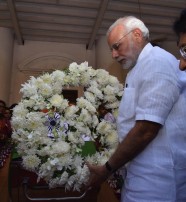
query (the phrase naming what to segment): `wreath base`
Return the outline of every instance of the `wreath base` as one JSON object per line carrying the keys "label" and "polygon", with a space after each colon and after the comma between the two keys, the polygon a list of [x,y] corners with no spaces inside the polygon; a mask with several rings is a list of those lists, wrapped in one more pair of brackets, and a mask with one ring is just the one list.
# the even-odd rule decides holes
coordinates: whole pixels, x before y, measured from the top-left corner
{"label": "wreath base", "polygon": [[[48,185],[44,180],[40,180],[39,184],[37,181],[37,175],[33,172],[25,170],[22,166],[22,162],[19,157],[13,160],[12,161],[10,165],[10,196],[13,198],[19,198],[21,202],[22,201],[28,200],[37,198],[38,200],[47,201],[50,199],[51,202],[54,201],[59,200],[59,198],[67,198],[67,200],[62,199],[64,200],[62,201],[74,202],[74,200],[80,201],[83,202],[93,202],[97,201],[98,193],[99,195],[100,188],[94,188],[90,190],[86,193],[83,191],[80,192],[76,191],[68,191],[61,187],[49,189]],[[77,199],[81,196],[84,196],[80,199]],[[54,199],[56,200],[51,200]]]}

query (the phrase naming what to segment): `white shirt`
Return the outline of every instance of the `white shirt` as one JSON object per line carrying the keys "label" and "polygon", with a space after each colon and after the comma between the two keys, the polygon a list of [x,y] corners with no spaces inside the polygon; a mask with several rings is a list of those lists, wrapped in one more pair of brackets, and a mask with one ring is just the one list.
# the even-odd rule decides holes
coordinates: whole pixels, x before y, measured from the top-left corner
{"label": "white shirt", "polygon": [[[181,183],[186,183],[186,124],[184,124],[186,115],[186,101],[184,96],[179,96],[181,85],[178,78],[179,67],[178,66],[179,63],[176,58],[169,53],[158,47],[154,47],[149,43],[143,49],[134,68],[127,75],[123,98],[122,99],[119,110],[119,114],[117,122],[118,126],[118,135],[121,142],[134,125],[136,120],[146,120],[155,122],[163,125],[155,139],[134,159],[127,165],[127,176],[125,182],[125,187],[122,193],[122,200],[126,202],[171,202],[186,201],[186,185],[181,187]],[[179,199],[183,193],[182,199]],[[179,197],[177,195],[179,191]]]}

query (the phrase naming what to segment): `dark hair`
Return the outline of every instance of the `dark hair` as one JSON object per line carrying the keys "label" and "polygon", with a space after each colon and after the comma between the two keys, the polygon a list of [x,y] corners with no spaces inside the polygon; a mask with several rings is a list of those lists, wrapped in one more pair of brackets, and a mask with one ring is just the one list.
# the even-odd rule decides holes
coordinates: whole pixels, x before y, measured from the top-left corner
{"label": "dark hair", "polygon": [[0,99],[0,103],[2,103],[1,107],[3,104],[3,107],[6,107],[6,105],[5,101],[1,100]]}
{"label": "dark hair", "polygon": [[13,103],[9,108],[10,110],[14,110],[12,109],[17,105],[19,105],[17,103]]}
{"label": "dark hair", "polygon": [[173,27],[173,29],[177,35],[179,37],[181,33],[186,33],[186,9],[182,10],[182,11],[178,19],[174,22]]}

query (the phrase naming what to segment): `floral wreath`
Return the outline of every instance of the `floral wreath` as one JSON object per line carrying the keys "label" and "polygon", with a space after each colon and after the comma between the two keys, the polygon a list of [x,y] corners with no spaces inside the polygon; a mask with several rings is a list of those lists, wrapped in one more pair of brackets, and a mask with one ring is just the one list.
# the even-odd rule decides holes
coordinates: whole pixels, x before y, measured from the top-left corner
{"label": "floral wreath", "polygon": [[[105,163],[114,151],[118,143],[116,128],[116,124],[103,119],[99,120],[98,107],[102,104],[115,116],[117,116],[118,107],[123,91],[123,87],[119,82],[116,77],[110,75],[106,70],[100,69],[94,69],[85,62],[79,65],[74,62],[68,68],[63,71],[57,70],[50,74],[46,73],[36,78],[32,77],[23,85],[20,91],[23,95],[19,104],[14,108],[12,120],[13,132],[12,137],[15,143],[18,154],[21,155],[23,167],[28,170],[35,172],[38,176],[38,180],[43,179],[48,183],[50,188],[63,186],[68,190],[75,190],[80,191],[82,185],[86,183],[89,177],[89,171],[85,162],[87,161],[94,164],[101,165]],[[69,101],[63,97],[63,89],[70,87],[78,87],[80,86],[84,88],[84,95],[76,99],[76,105],[69,105]],[[93,153],[85,151],[90,147],[84,147],[88,142],[94,144],[96,149]]]}

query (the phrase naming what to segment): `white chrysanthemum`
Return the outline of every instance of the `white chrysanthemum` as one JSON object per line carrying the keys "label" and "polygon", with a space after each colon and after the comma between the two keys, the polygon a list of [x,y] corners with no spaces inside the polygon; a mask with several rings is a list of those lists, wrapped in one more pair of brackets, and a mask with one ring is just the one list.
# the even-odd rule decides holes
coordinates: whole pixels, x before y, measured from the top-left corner
{"label": "white chrysanthemum", "polygon": [[57,158],[53,158],[55,159],[50,160],[51,165],[56,165],[59,161],[59,159]]}
{"label": "white chrysanthemum", "polygon": [[107,108],[110,109],[117,109],[119,106],[119,101],[115,101],[115,102],[107,104]]}
{"label": "white chrysanthemum", "polygon": [[88,168],[89,167],[85,166],[82,168],[81,166],[77,166],[76,169],[76,176],[75,176],[77,180],[75,182],[73,188],[75,190],[80,191],[80,189],[82,186],[82,185],[87,183],[88,182],[89,172]]}
{"label": "white chrysanthemum", "polygon": [[95,103],[96,101],[94,94],[90,92],[86,91],[84,94],[85,98],[92,103]]}
{"label": "white chrysanthemum", "polygon": [[55,70],[55,71],[51,73],[51,77],[54,83],[54,81],[61,83],[63,83],[64,78],[66,74],[62,71],[58,70]]}
{"label": "white chrysanthemum", "polygon": [[82,76],[81,77],[81,85],[86,86],[88,85],[91,78],[91,75],[88,74],[90,73],[84,72]]}
{"label": "white chrysanthemum", "polygon": [[99,84],[103,85],[107,83],[108,83],[109,74],[106,70],[102,69],[97,69],[96,73],[97,81]]}
{"label": "white chrysanthemum", "polygon": [[61,184],[59,185],[64,185],[68,180],[69,174],[65,171],[64,171],[61,176],[60,179],[59,183]]}
{"label": "white chrysanthemum", "polygon": [[60,95],[56,94],[54,95],[50,98],[50,102],[52,106],[56,107],[60,107],[61,106],[63,101],[63,97]]}
{"label": "white chrysanthemum", "polygon": [[51,86],[45,83],[41,83],[38,87],[38,89],[42,96],[47,97],[48,97],[52,94],[52,90]]}
{"label": "white chrysanthemum", "polygon": [[97,163],[101,165],[104,165],[109,158],[111,156],[101,155],[103,156],[99,156],[101,157],[97,159]]}
{"label": "white chrysanthemum", "polygon": [[61,155],[69,152],[70,148],[70,146],[67,142],[61,141],[59,142],[57,142],[53,144],[50,152],[52,153],[50,154],[60,154]]}
{"label": "white chrysanthemum", "polygon": [[56,188],[61,185],[59,184],[60,178],[59,177],[55,177],[57,178],[52,178],[49,183],[49,187],[50,189],[52,188]]}
{"label": "white chrysanthemum", "polygon": [[101,90],[99,90],[99,88],[95,86],[91,86],[86,90],[92,92],[96,97],[102,100],[103,98],[103,94]]}
{"label": "white chrysanthemum", "polygon": [[77,143],[78,140],[74,132],[68,132],[68,140],[73,143]]}
{"label": "white chrysanthemum", "polygon": [[77,155],[74,159],[74,165],[73,165],[75,168],[79,166],[82,167],[83,161],[81,156]]}
{"label": "white chrysanthemum", "polygon": [[29,97],[36,94],[37,92],[37,86],[32,85],[29,83],[25,83],[24,85],[23,83],[21,90],[20,91],[23,95],[24,99],[26,97]]}
{"label": "white chrysanthemum", "polygon": [[[110,75],[108,78],[108,83],[112,86],[116,86],[116,87],[120,85],[120,84],[117,78],[113,76]],[[121,86],[122,86],[122,85],[121,84]]]}
{"label": "white chrysanthemum", "polygon": [[62,85],[59,81],[55,81],[57,82],[54,82],[52,88],[53,86],[53,94],[61,94],[62,89]]}
{"label": "white chrysanthemum", "polygon": [[88,66],[88,62],[84,62],[79,65],[79,70],[82,72],[86,71],[87,69],[92,68]]}
{"label": "white chrysanthemum", "polygon": [[26,115],[27,122],[26,120],[27,125],[27,129],[30,130],[35,130],[43,126],[43,124],[45,120],[43,114],[44,113],[38,112],[31,112]]}
{"label": "white chrysanthemum", "polygon": [[97,112],[95,106],[91,105],[93,104],[91,103],[87,100],[86,99],[81,97],[82,98],[77,98],[77,106],[82,109],[85,108],[92,114],[98,113]]}
{"label": "white chrysanthemum", "polygon": [[46,156],[50,154],[51,145],[46,145],[48,146],[44,146],[37,152],[39,156],[40,154],[41,158],[42,156]]}
{"label": "white chrysanthemum", "polygon": [[67,119],[71,118],[72,119],[78,116],[76,115],[78,114],[76,114],[79,109],[77,106],[72,105],[72,106],[67,107],[65,110],[65,116]]}
{"label": "white chrysanthemum", "polygon": [[107,85],[104,89],[104,93],[107,95],[112,95],[115,93],[113,92],[117,92],[120,90],[117,88],[115,88],[109,85]]}
{"label": "white chrysanthemum", "polygon": [[31,171],[35,171],[35,170],[39,165],[41,161],[36,155],[26,155],[28,156],[24,156],[23,159],[23,166],[27,169]]}
{"label": "white chrysanthemum", "polygon": [[105,135],[104,134],[106,133],[108,133],[106,132],[112,130],[113,126],[113,125],[103,120],[103,121],[98,124],[97,129],[98,133]]}
{"label": "white chrysanthemum", "polygon": [[108,144],[109,146],[113,146],[112,147],[117,145],[118,143],[118,141],[117,132],[113,130],[109,132],[106,136],[104,142],[105,140],[106,144]]}
{"label": "white chrysanthemum", "polygon": [[92,124],[93,127],[97,127],[97,126],[99,122],[97,115],[93,115],[92,118],[92,122],[93,126]]}
{"label": "white chrysanthemum", "polygon": [[25,128],[27,124],[25,120],[25,117],[21,117],[13,115],[15,116],[12,117],[11,124],[13,129],[24,128]]}
{"label": "white chrysanthemum", "polygon": [[53,80],[49,73],[46,73],[42,75],[41,76],[40,78],[44,81],[43,82],[47,84],[51,84]]}
{"label": "white chrysanthemum", "polygon": [[117,98],[112,94],[113,95],[105,95],[104,99],[105,99],[106,102],[110,102],[109,101],[113,103],[113,102],[117,102]]}
{"label": "white chrysanthemum", "polygon": [[[35,104],[35,100],[31,99],[27,100],[23,100],[22,102],[25,108],[33,108]],[[30,99],[32,97],[31,95]]]}
{"label": "white chrysanthemum", "polygon": [[81,113],[77,119],[79,122],[84,122],[86,124],[91,124],[92,122],[92,117],[90,113],[87,111],[89,110],[83,109],[82,108]]}
{"label": "white chrysanthemum", "polygon": [[24,103],[20,102],[19,104],[14,107],[14,111],[13,116],[16,117],[21,117],[19,118],[24,117],[25,117],[28,112],[29,112],[27,108],[25,108]]}
{"label": "white chrysanthemum", "polygon": [[59,157],[59,161],[58,165],[60,165],[66,170],[67,169],[71,169],[71,165],[73,164],[73,158],[74,154],[72,153],[66,153],[68,154],[64,154],[64,155]]}
{"label": "white chrysanthemum", "polygon": [[74,62],[70,64],[69,67],[69,71],[76,71],[78,64],[75,62]]}
{"label": "white chrysanthemum", "polygon": [[84,123],[80,122],[77,122],[75,126],[78,131],[82,134],[90,135],[91,133],[89,127],[87,127]]}
{"label": "white chrysanthemum", "polygon": [[38,175],[40,178],[44,178],[48,181],[53,176],[54,170],[54,168],[53,170],[50,164],[50,158],[49,161],[47,161],[40,166],[39,168]]}
{"label": "white chrysanthemum", "polygon": [[70,176],[65,186],[66,191],[67,190],[71,190],[72,189],[74,184],[77,180],[76,175],[71,175],[73,176]]}

